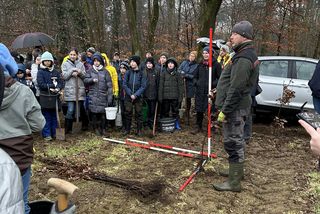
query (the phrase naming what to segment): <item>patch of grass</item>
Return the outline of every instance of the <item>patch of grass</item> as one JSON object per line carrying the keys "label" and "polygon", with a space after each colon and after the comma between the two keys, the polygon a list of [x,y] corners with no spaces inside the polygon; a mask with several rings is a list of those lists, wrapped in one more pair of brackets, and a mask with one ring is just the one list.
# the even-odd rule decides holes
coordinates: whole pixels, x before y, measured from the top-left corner
{"label": "patch of grass", "polygon": [[59,145],[54,144],[50,144],[47,148],[45,152],[48,157],[52,157],[59,158],[76,155],[80,154],[87,153],[89,154],[94,153],[99,149],[101,144],[103,144],[102,140],[98,138],[92,138],[90,139],[80,140],[75,144],[69,147],[68,146],[59,144]]}
{"label": "patch of grass", "polygon": [[320,173],[316,172],[313,172],[308,174],[309,180],[309,195],[313,196],[314,197],[316,202],[315,203],[315,208],[314,206],[315,213],[320,214],[320,180]]}

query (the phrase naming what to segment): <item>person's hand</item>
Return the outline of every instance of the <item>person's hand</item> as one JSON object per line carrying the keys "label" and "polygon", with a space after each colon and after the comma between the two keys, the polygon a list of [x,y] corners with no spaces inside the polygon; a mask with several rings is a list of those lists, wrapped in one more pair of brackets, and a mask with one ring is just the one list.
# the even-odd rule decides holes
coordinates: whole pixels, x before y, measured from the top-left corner
{"label": "person's hand", "polygon": [[224,122],[225,120],[225,115],[221,110],[220,113],[219,113],[217,121],[220,122]]}
{"label": "person's hand", "polygon": [[136,96],[135,95],[131,95],[131,99],[134,100],[136,99]]}
{"label": "person's hand", "polygon": [[317,155],[320,155],[320,128],[319,128],[316,130],[310,125],[306,122],[302,120],[297,121],[300,123],[309,134],[311,136],[310,145],[312,152]]}
{"label": "person's hand", "polygon": [[52,92],[55,92],[55,89],[52,88],[48,89]]}
{"label": "person's hand", "polygon": [[93,82],[97,83],[95,82],[98,82],[98,79],[94,78],[93,81]]}
{"label": "person's hand", "polygon": [[73,71],[72,75],[73,77],[77,77],[78,76],[78,72],[76,70],[74,71]]}

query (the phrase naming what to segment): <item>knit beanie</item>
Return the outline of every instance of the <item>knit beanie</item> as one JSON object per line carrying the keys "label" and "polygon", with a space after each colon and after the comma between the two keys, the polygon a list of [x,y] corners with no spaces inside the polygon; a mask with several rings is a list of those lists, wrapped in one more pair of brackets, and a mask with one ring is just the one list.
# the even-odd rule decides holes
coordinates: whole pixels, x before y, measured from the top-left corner
{"label": "knit beanie", "polygon": [[16,75],[18,68],[17,64],[12,57],[8,49],[4,44],[0,43],[0,64],[3,68],[6,75],[9,75],[13,77]]}
{"label": "knit beanie", "polygon": [[129,70],[130,67],[128,63],[124,61],[123,60],[120,64],[120,68],[121,67],[123,66],[126,70]]}
{"label": "knit beanie", "polygon": [[129,58],[130,63],[132,61],[136,62],[136,63],[139,67],[140,63],[140,57],[136,55],[134,55]]}
{"label": "knit beanie", "polygon": [[165,56],[167,59],[169,55],[167,52],[163,52],[160,54],[160,58],[161,56]]}
{"label": "knit beanie", "polygon": [[146,65],[149,61],[153,66],[154,68],[155,64],[155,63],[153,58],[151,57],[150,57],[146,59],[145,63]]}
{"label": "knit beanie", "polygon": [[96,48],[90,47],[89,47],[86,52],[89,52],[93,54],[96,52],[95,49]]}
{"label": "knit beanie", "polygon": [[247,21],[241,21],[237,23],[233,26],[232,31],[234,33],[236,33],[248,39],[252,40],[253,38],[253,27],[251,23]]}
{"label": "knit beanie", "polygon": [[[203,51],[207,51],[205,52],[210,53],[210,49],[209,46],[207,46],[203,48]],[[214,53],[214,51],[212,47],[212,56]]]}
{"label": "knit beanie", "polygon": [[26,66],[24,64],[20,63],[18,65],[18,72],[20,72],[25,73],[26,71]]}
{"label": "knit beanie", "polygon": [[104,61],[100,52],[95,52],[93,55],[93,61],[96,59],[99,61],[102,66],[106,66],[105,65]]}
{"label": "knit beanie", "polygon": [[41,55],[41,62],[46,61],[50,61],[54,62],[54,59],[51,53],[47,51],[45,52]]}

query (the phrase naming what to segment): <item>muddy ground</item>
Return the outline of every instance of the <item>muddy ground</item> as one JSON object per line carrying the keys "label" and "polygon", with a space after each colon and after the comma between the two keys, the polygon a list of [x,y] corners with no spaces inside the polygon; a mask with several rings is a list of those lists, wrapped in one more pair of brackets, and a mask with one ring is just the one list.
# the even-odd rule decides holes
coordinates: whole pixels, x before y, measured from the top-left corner
{"label": "muddy ground", "polygon": [[[225,179],[217,174],[219,168],[227,165],[226,155],[218,134],[216,132],[213,150],[219,157],[212,159],[188,186],[183,192],[178,192],[179,187],[183,184],[198,164],[199,159],[189,158],[107,142],[89,132],[76,136],[71,134],[66,142],[55,141],[50,143],[45,143],[41,138],[36,136],[35,148],[36,152],[33,174],[30,190],[30,201],[42,199],[55,200],[57,193],[47,187],[46,182],[50,177],[58,177],[66,179],[72,182],[80,188],[71,199],[77,204],[77,213],[202,213],[315,213],[315,200],[309,193],[308,175],[316,170],[317,162],[315,157],[311,155],[308,143],[309,138],[300,126],[294,125],[284,129],[274,128],[268,124],[257,123],[253,128],[253,139],[247,147],[245,177],[242,183],[242,193],[218,192],[211,187],[214,182],[221,182]],[[143,189],[148,184],[157,184],[159,192],[143,197],[139,192],[114,186],[107,183],[89,180],[84,175],[86,171],[80,173],[72,169],[77,166],[86,165],[90,170],[103,173],[116,179],[124,179],[135,182],[130,184],[141,184]],[[206,141],[205,134],[190,134],[191,129],[184,127],[183,131],[173,133],[159,134],[152,139],[154,142],[172,145],[179,147],[200,150],[202,143]],[[116,139],[124,139],[120,132],[113,131],[110,137]],[[62,161],[54,164],[44,160],[43,158]],[[151,139],[147,137],[142,137],[143,141]],[[131,138],[137,138],[133,134]]]}

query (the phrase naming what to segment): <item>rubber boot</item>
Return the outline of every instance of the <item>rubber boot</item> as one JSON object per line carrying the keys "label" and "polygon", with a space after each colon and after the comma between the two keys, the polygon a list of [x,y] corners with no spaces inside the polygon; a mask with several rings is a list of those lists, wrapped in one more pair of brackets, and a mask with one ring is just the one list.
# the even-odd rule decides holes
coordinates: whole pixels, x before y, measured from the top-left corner
{"label": "rubber boot", "polygon": [[218,184],[214,184],[213,187],[218,191],[224,191],[241,192],[241,178],[243,174],[244,163],[230,163],[229,166],[229,175],[228,180],[223,183]]}
{"label": "rubber boot", "polygon": [[142,136],[142,123],[138,122],[137,126],[137,130],[136,135],[138,136]]}
{"label": "rubber boot", "polygon": [[176,119],[175,125],[175,129],[180,130],[181,130],[181,128],[180,123],[178,119]]}
{"label": "rubber boot", "polygon": [[[229,168],[225,167],[227,168],[223,168],[219,169],[218,173],[220,176],[227,177],[229,176]],[[242,171],[241,174],[241,178],[243,181],[244,177],[244,171]]]}

